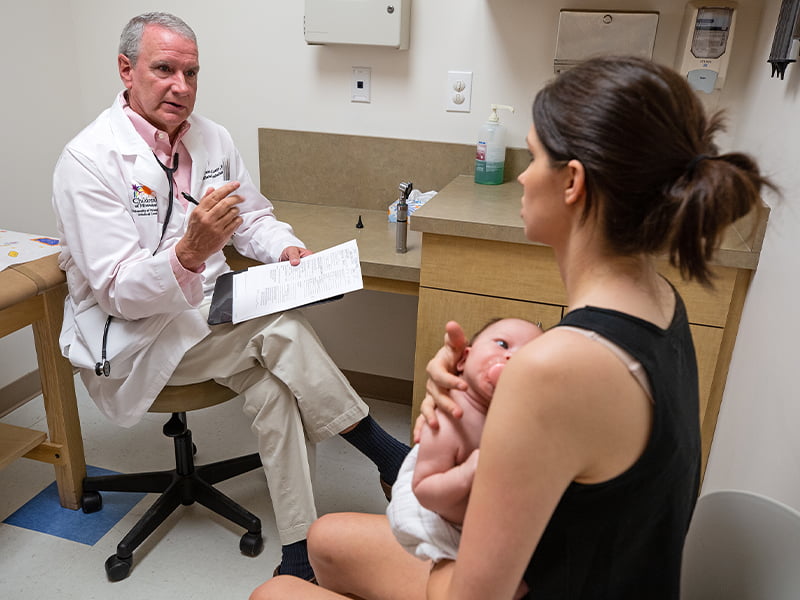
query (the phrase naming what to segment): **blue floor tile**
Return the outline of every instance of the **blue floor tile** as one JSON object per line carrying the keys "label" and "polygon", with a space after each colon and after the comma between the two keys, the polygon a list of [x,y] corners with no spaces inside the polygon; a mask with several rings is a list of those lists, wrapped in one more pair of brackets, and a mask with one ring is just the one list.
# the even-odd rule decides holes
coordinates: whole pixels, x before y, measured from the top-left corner
{"label": "blue floor tile", "polygon": [[[147,494],[126,492],[102,492],[102,510],[87,515],[81,510],[75,511],[61,507],[56,483],[54,482],[3,521],[4,523],[66,539],[91,546],[97,542],[139,502]],[[113,471],[87,465],[87,476],[112,475],[117,473]]]}

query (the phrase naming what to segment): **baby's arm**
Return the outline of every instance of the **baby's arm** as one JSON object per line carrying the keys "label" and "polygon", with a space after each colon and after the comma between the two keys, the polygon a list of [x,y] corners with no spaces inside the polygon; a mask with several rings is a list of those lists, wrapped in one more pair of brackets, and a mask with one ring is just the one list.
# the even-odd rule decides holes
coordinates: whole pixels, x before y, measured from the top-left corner
{"label": "baby's arm", "polygon": [[422,506],[437,513],[453,523],[462,524],[478,459],[478,449],[474,450],[465,461],[459,463],[460,457],[465,451],[465,443],[462,434],[452,418],[443,413],[439,415],[440,428],[435,430],[425,426],[421,436],[417,461],[412,482],[413,491]]}

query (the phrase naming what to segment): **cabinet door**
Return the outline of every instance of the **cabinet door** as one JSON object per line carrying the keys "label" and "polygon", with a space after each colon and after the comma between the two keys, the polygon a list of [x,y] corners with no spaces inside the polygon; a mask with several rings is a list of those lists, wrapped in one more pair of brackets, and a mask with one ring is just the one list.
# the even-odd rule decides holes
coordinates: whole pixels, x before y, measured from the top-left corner
{"label": "cabinet door", "polygon": [[419,405],[424,397],[426,374],[425,369],[428,362],[443,344],[445,325],[449,320],[455,320],[461,324],[469,338],[490,319],[504,317],[515,317],[541,323],[546,330],[560,321],[562,314],[562,307],[552,305],[499,298],[421,287],[419,293],[419,301],[417,325],[412,423],[419,413]]}

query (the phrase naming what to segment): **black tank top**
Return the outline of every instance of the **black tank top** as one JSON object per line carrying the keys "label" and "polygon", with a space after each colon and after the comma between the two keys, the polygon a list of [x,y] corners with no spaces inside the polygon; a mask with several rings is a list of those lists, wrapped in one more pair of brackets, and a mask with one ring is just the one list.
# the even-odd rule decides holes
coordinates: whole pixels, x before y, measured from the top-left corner
{"label": "black tank top", "polygon": [[603,483],[588,485],[573,483],[567,488],[545,530],[526,571],[525,579],[530,589],[528,599],[678,600],[683,543],[698,494],[701,450],[699,420],[697,363],[685,308],[676,291],[676,305],[673,320],[666,331],[641,319],[617,311],[588,307],[569,312],[560,323],[594,331],[621,347],[642,363],[651,383],[654,406],[652,430],[644,452],[632,467],[617,477]]}

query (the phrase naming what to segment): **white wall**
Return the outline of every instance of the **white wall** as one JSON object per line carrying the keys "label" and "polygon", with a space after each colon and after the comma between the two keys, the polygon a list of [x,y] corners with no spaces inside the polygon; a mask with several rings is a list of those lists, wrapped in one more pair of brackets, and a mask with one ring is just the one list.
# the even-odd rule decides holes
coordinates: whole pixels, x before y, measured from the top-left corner
{"label": "white wall", "polygon": [[[81,89],[74,83],[79,72],[74,60],[75,50],[69,3],[43,0],[30,0],[15,8],[16,18],[6,17],[0,41],[0,61],[3,84],[0,96],[0,129],[2,136],[0,147],[0,163],[3,167],[3,193],[0,197],[1,215],[0,228],[46,235],[56,234],[55,220],[50,207],[53,166],[64,142],[79,129],[76,117]],[[35,369],[36,361],[31,330],[27,328],[0,340],[0,387]],[[9,10],[4,1],[4,11],[8,16]]]}
{"label": "white wall", "polygon": [[[521,148],[529,125],[529,106],[537,88],[550,76],[559,8],[653,10],[661,12],[654,59],[672,65],[684,3],[671,0],[616,0],[612,2],[562,0],[414,0],[411,21],[411,48],[407,51],[361,47],[306,46],[302,34],[303,2],[231,0],[222,4],[205,0],[181,0],[108,2],[99,0],[30,0],[15,4],[15,27],[5,27],[0,45],[6,93],[0,96],[0,125],[7,138],[0,149],[6,170],[2,227],[40,233],[55,233],[49,204],[51,168],[60,149],[70,136],[110,103],[120,88],[114,58],[119,31],[131,15],[156,8],[182,15],[199,34],[201,65],[198,111],[227,125],[238,143],[254,177],[258,178],[257,127],[268,127],[463,143],[472,143],[491,102],[514,104],[518,113],[506,119],[513,145]],[[791,374],[798,361],[795,302],[799,295],[795,251],[800,233],[800,218],[793,193],[800,177],[792,162],[800,150],[799,126],[791,120],[798,112],[800,65],[789,66],[787,81],[770,79],[766,62],[780,0],[740,0],[739,26],[726,88],[716,102],[730,110],[731,126],[722,143],[752,152],[785,190],[784,199],[766,198],[774,206],[761,261],[746,305],[704,488],[737,487],[768,493],[800,509],[800,455],[794,424],[800,423],[800,407]],[[331,310],[341,311],[340,326],[326,313],[320,333],[343,368],[410,378],[415,304],[412,299],[367,292]],[[474,71],[472,113],[446,113],[442,107],[447,70]],[[20,362],[14,359],[25,351],[1,341],[0,386],[28,371],[33,354]],[[372,104],[354,104],[349,101],[350,67],[372,67]],[[390,333],[398,327],[397,313],[405,336],[396,341]],[[352,327],[374,318],[375,327]],[[363,350],[380,342],[381,352]]]}
{"label": "white wall", "polygon": [[800,366],[798,303],[800,299],[800,210],[797,191],[800,186],[800,172],[796,166],[800,150],[800,63],[788,66],[785,80],[770,77],[770,67],[767,62],[780,4],[779,0],[768,0],[754,53],[760,59],[754,62],[748,85],[742,92],[740,123],[734,143],[758,157],[762,167],[782,189],[781,198],[771,194],[765,197],[771,207],[770,221],[759,264],[747,298],[704,484],[704,492],[728,488],[755,490],[800,510],[800,398],[796,377]]}

